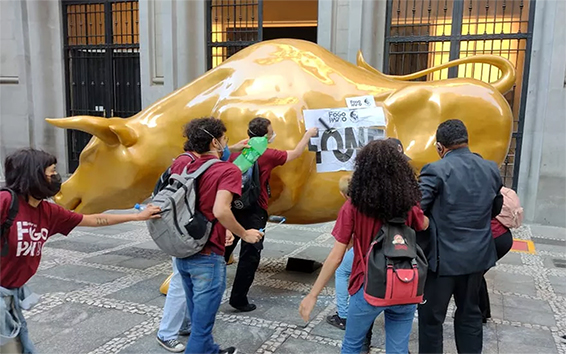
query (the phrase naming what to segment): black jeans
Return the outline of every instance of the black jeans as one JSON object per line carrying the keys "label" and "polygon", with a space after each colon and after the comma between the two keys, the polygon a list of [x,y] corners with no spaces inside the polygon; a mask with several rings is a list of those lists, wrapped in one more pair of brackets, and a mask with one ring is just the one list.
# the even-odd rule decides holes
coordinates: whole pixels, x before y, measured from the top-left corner
{"label": "black jeans", "polygon": [[[512,247],[513,243],[513,239],[511,231],[507,231],[507,232],[498,237],[494,239],[498,260],[500,259],[508,253]],[[482,317],[484,322],[491,317],[490,303],[487,284],[484,276],[482,282],[480,286],[480,299],[479,305],[482,313]]]}
{"label": "black jeans", "polygon": [[[237,265],[237,269],[232,289],[229,303],[233,306],[239,307],[248,305],[247,295],[255,277],[255,273],[259,265],[263,246],[263,237],[260,242],[253,244],[248,243],[242,240],[240,255]],[[268,216],[267,211],[257,205],[244,211],[238,211],[234,210],[234,215],[239,223],[246,229],[255,229],[260,230],[266,226]],[[227,262],[241,237],[234,235],[235,239],[233,245],[226,247],[225,256]]]}
{"label": "black jeans", "polygon": [[483,272],[469,274],[457,276],[439,276],[435,273],[429,271],[427,277],[424,291],[425,303],[419,306],[418,310],[419,342],[419,353],[443,353],[443,325],[450,300],[453,294],[457,308],[454,321],[455,340],[458,353],[481,353],[483,341],[482,317],[479,305],[479,290],[483,275]]}

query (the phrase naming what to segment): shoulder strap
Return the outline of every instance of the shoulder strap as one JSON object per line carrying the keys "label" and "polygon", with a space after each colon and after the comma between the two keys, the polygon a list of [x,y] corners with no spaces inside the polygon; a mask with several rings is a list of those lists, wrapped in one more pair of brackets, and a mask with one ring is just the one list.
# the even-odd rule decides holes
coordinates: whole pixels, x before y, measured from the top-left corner
{"label": "shoulder strap", "polygon": [[197,159],[195,157],[192,153],[186,152],[185,152],[179,156],[186,156],[190,157],[193,162]]}
{"label": "shoulder strap", "polygon": [[189,177],[195,179],[196,179],[202,175],[206,170],[214,164],[222,161],[218,159],[212,159],[208,161],[207,161],[195,171],[189,174]]}
{"label": "shoulder strap", "polygon": [[6,188],[2,188],[0,191],[7,191],[11,194],[11,199],[10,206],[6,220],[1,224],[0,229],[0,235],[2,239],[2,247],[1,256],[6,256],[8,252],[8,232],[14,221],[18,213],[19,209],[18,199],[17,195],[13,190]]}
{"label": "shoulder strap", "polygon": [[186,166],[181,174],[173,174],[170,176],[170,180],[178,181],[179,182],[183,184],[187,182],[188,179],[196,179],[202,175],[209,167],[218,162],[222,161],[218,159],[213,159],[206,162],[195,171],[191,173],[186,172],[188,171],[188,166]]}

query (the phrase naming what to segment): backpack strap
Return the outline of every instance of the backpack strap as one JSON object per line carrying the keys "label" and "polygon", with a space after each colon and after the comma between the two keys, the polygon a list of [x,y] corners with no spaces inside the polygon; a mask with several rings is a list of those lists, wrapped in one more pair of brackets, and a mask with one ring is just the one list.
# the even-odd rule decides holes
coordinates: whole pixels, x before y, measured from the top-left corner
{"label": "backpack strap", "polygon": [[217,159],[212,159],[208,161],[207,161],[195,171],[191,173],[187,173],[188,167],[189,166],[186,166],[181,174],[173,174],[170,176],[170,180],[178,181],[179,182],[183,184],[187,182],[187,178],[191,178],[196,179],[202,175],[209,167],[216,163],[221,162],[221,160]]}
{"label": "backpack strap", "polygon": [[196,160],[195,156],[191,153],[187,152],[185,152],[179,156],[187,156],[191,158],[192,162],[196,161]]}
{"label": "backpack strap", "polygon": [[208,161],[207,161],[195,171],[189,174],[189,177],[196,179],[200,177],[206,170],[214,164],[222,161],[218,159],[212,159]]}
{"label": "backpack strap", "polygon": [[0,233],[2,245],[1,257],[8,255],[8,233],[18,213],[19,209],[19,204],[17,194],[13,190],[6,188],[2,188],[0,191],[8,191],[11,196],[11,200],[9,209],[7,217],[2,223],[0,227]]}

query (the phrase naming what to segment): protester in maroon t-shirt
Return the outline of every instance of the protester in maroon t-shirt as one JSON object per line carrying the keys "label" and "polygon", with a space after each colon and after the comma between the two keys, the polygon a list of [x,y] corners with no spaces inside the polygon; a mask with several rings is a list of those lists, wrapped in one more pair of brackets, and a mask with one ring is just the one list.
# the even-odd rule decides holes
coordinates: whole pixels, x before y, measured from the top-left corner
{"label": "protester in maroon t-shirt", "polygon": [[341,209],[332,233],[336,241],[311,291],[302,301],[299,310],[301,317],[307,322],[317,301],[317,297],[330,279],[341,262],[349,242],[353,238],[354,257],[349,285],[350,301],[345,335],[342,346],[342,353],[359,353],[368,330],[380,313],[385,311],[386,352],[408,352],[408,343],[416,306],[412,305],[405,305],[386,307],[374,307],[365,300],[363,294],[363,287],[365,267],[365,258],[373,238],[377,235],[384,221],[403,216],[407,224],[418,231],[428,227],[428,220],[418,206],[421,197],[418,185],[411,167],[404,156],[399,154],[395,146],[387,141],[380,140],[371,142],[358,153],[349,191],[350,198]]}
{"label": "protester in maroon t-shirt", "polygon": [[[77,226],[101,226],[112,225],[137,220],[146,220],[153,217],[158,217],[159,208],[149,205],[143,212],[135,214],[105,214],[83,215],[69,211],[57,205],[44,200],[52,197],[59,192],[61,185],[61,178],[56,171],[56,158],[52,155],[42,151],[30,149],[16,151],[5,159],[6,188],[14,192],[17,196],[18,211],[10,228],[1,236],[0,245],[0,251],[8,253],[0,258],[0,286],[8,290],[21,288],[36,273],[40,263],[43,246],[49,237],[56,234],[68,235]],[[4,224],[8,218],[12,199],[11,192],[3,189],[0,193],[0,224]],[[9,345],[18,352],[20,346],[31,342],[26,338],[21,341],[18,335]],[[27,336],[27,328],[23,320],[21,334]],[[5,319],[1,314],[0,319]]]}
{"label": "protester in maroon t-shirt", "polygon": [[[185,353],[202,353],[206,354],[233,353],[237,350],[233,346],[223,350],[214,342],[212,332],[217,312],[219,308],[226,285],[226,265],[224,260],[225,242],[230,233],[241,235],[247,243],[257,243],[264,235],[256,229],[244,229],[236,220],[230,208],[234,195],[239,196],[241,192],[242,174],[234,164],[227,162],[219,162],[209,167],[197,180],[197,209],[209,220],[215,222],[209,239],[202,251],[194,256],[176,260],[176,265],[183,279],[192,328]],[[186,166],[189,173],[194,172],[207,161],[219,158],[223,161],[227,161],[230,155],[225,127],[221,120],[213,118],[202,118],[193,120],[185,126],[185,135],[187,139],[183,150],[198,153],[201,157],[187,166],[180,158],[174,162],[171,169],[173,173],[180,173]]]}
{"label": "protester in maroon t-shirt", "polygon": [[[269,182],[272,170],[298,158],[302,155],[311,137],[317,134],[317,128],[312,128],[306,132],[301,140],[293,150],[287,150],[267,149],[259,158],[257,162],[259,171],[260,194],[257,203],[244,210],[234,210],[234,214],[237,220],[246,228],[264,229],[266,225],[268,216]],[[249,302],[247,296],[254,279],[256,271],[259,265],[263,243],[263,239],[258,244],[249,244],[243,240],[240,251],[240,256],[229,303],[233,307],[242,312],[248,312],[256,309],[256,305]],[[247,132],[249,137],[267,137],[270,144],[274,140],[276,135],[269,119],[257,117],[249,122]],[[230,259],[239,239],[236,234],[234,243],[226,248],[225,261],[230,264]],[[236,153],[231,155],[230,160],[234,161],[240,154]]]}

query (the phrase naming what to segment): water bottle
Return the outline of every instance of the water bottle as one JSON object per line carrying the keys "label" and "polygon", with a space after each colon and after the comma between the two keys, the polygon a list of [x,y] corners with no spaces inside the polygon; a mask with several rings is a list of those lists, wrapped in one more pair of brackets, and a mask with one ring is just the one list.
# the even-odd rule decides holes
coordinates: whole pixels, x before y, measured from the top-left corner
{"label": "water bottle", "polygon": [[137,204],[139,203],[135,204],[134,209],[138,210],[140,212],[146,209],[146,205],[142,204]]}
{"label": "water bottle", "polygon": [[248,170],[267,149],[268,143],[267,137],[252,137],[248,142],[249,148],[245,148],[239,156],[235,160],[233,163],[244,173]]}

